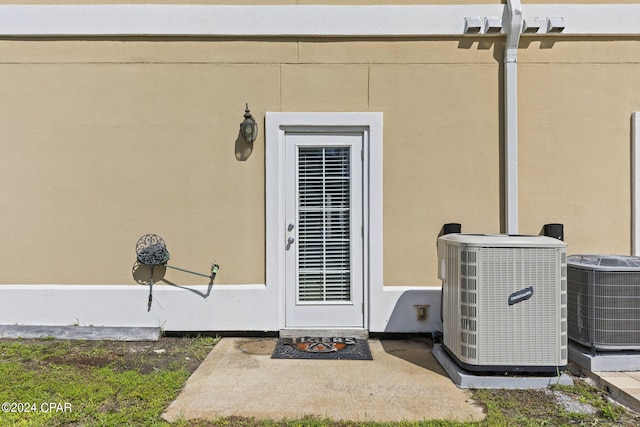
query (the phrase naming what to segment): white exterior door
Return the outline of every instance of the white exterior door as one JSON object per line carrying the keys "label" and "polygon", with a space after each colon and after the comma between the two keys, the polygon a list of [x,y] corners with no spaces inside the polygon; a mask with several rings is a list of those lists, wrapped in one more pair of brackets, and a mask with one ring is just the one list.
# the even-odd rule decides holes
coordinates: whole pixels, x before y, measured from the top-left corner
{"label": "white exterior door", "polygon": [[285,322],[287,328],[364,328],[363,229],[363,142],[364,136],[362,132],[285,132],[285,143],[285,220]]}

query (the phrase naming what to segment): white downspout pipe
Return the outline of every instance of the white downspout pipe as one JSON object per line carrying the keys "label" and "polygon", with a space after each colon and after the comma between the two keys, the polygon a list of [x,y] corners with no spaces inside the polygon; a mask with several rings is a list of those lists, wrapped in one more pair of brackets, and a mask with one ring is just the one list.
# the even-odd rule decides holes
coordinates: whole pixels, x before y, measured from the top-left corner
{"label": "white downspout pipe", "polygon": [[640,256],[640,194],[638,193],[640,190],[640,112],[634,112],[632,115],[632,133],[631,166],[631,188],[632,208],[631,216],[632,236],[631,255],[636,256]]}
{"label": "white downspout pipe", "polygon": [[517,105],[518,101],[517,90],[517,50],[523,26],[522,6],[520,0],[507,0],[508,21],[506,27],[506,40],[504,64],[505,145],[504,158],[505,204],[505,232],[509,234],[518,234],[518,122]]}

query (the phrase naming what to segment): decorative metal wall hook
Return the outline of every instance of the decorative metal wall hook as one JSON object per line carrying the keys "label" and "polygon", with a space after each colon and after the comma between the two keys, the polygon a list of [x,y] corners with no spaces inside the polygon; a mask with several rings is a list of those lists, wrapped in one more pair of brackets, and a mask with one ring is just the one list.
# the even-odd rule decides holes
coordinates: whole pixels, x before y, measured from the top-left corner
{"label": "decorative metal wall hook", "polygon": [[170,255],[167,249],[164,241],[160,236],[153,234],[146,234],[140,238],[136,244],[136,252],[137,260],[140,264],[150,266],[151,270],[149,288],[148,311],[150,311],[152,303],[153,280],[154,270],[156,266],[163,266],[196,275],[208,278],[213,282],[220,267],[214,260],[211,267],[211,273],[208,275],[181,268],[173,266],[167,265]]}

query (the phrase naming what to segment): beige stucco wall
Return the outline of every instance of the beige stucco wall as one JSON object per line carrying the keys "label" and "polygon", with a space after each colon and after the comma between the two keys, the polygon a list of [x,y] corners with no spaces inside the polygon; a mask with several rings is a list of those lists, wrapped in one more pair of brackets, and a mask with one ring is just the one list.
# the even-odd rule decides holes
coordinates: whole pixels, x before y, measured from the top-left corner
{"label": "beige stucco wall", "polygon": [[435,272],[436,239],[442,225],[448,222],[462,222],[466,231],[498,232],[500,228],[499,193],[499,123],[497,64],[412,64],[377,66],[371,70],[371,108],[385,111],[384,172],[384,223],[385,283],[403,285],[438,284]]}
{"label": "beige stucco wall", "polygon": [[640,110],[640,93],[635,89],[640,69],[640,38],[617,40],[607,38],[559,41],[552,43],[534,39],[519,55],[520,173],[520,192],[521,232],[538,232],[544,222],[565,222],[565,233],[570,252],[630,254],[631,190],[631,113]]}
{"label": "beige stucco wall", "polygon": [[[279,110],[280,65],[208,63],[142,63],[136,58],[154,55],[153,43],[140,42],[30,41],[6,42],[2,43],[3,54],[1,95],[3,164],[1,169],[3,218],[0,225],[4,243],[0,248],[4,283],[131,283],[135,241],[144,233],[157,233],[167,241],[174,265],[206,273],[214,258],[221,264],[220,283],[264,283],[264,138],[257,142],[250,157],[244,161],[246,145],[236,141],[245,101],[249,101],[256,117],[262,118],[266,110]],[[286,61],[288,50],[279,43],[264,42],[259,48],[263,52],[271,50],[271,58]],[[196,44],[216,47],[202,54],[225,55],[220,48],[233,58],[237,44]],[[197,278],[177,276],[187,283],[202,283]],[[131,48],[131,63],[126,51]]]}
{"label": "beige stucco wall", "polygon": [[[384,113],[384,266],[385,285],[437,285],[435,240],[443,223],[460,221],[465,232],[503,232],[503,146],[502,77],[503,40],[497,37],[480,39],[387,39],[287,38],[234,40],[229,38],[146,38],[106,40],[26,39],[0,40],[0,109],[1,179],[0,205],[4,208],[0,222],[2,283],[133,284],[134,243],[144,233],[157,233],[167,241],[174,265],[206,273],[214,258],[222,267],[216,283],[247,284],[265,282],[264,115],[266,111],[379,111]],[[587,252],[630,253],[630,115],[640,109],[640,94],[633,90],[640,71],[640,39],[524,38],[518,53],[520,233],[537,234],[546,222],[564,222],[570,253]],[[262,127],[252,151],[237,138],[245,101]],[[206,279],[171,272],[168,278],[179,284],[206,284]]]}
{"label": "beige stucco wall", "polygon": [[278,106],[278,66],[231,66],[119,64],[41,64],[37,65],[3,65],[2,114],[3,166],[0,175],[5,187],[2,195],[3,217],[1,224],[4,243],[0,250],[4,283],[131,283],[131,268],[135,259],[134,244],[143,233],[158,233],[166,240],[175,265],[206,273],[214,257],[223,266],[225,282],[260,283],[264,268],[264,177],[263,143],[257,143],[249,161],[237,161],[235,150],[244,99],[261,99],[253,111],[257,115]]}
{"label": "beige stucco wall", "polygon": [[[476,50],[452,41],[409,41],[399,44],[388,41],[287,39],[256,41],[218,40],[21,40],[0,42],[3,55],[0,70],[4,78],[1,94],[3,161],[0,177],[8,185],[1,197],[6,210],[0,228],[7,244],[0,247],[4,283],[132,283],[131,269],[135,260],[134,243],[144,233],[157,233],[167,241],[174,265],[205,272],[214,258],[223,267],[216,283],[264,283],[264,136],[263,132],[247,159],[246,146],[236,141],[245,100],[261,123],[266,111],[381,111],[385,114],[384,181],[385,282],[391,285],[430,284],[437,282],[432,268],[437,234],[443,222],[460,221],[479,230],[499,231],[499,65],[495,58],[502,48],[488,45]],[[189,284],[202,282],[185,274],[177,279]],[[468,141],[477,141],[472,149],[467,149]],[[473,208],[460,210],[459,203]]]}
{"label": "beige stucco wall", "polygon": [[[283,67],[283,110],[383,111],[384,115],[384,283],[390,285],[437,285],[435,241],[443,223],[459,221],[465,223],[465,229],[498,232],[500,228],[499,194],[499,65],[494,56],[501,55],[502,45],[485,42],[482,49],[470,49],[468,45],[452,41],[407,41],[401,42],[361,41],[303,41],[300,45],[300,60],[307,63]],[[287,88],[290,79],[292,92]]]}

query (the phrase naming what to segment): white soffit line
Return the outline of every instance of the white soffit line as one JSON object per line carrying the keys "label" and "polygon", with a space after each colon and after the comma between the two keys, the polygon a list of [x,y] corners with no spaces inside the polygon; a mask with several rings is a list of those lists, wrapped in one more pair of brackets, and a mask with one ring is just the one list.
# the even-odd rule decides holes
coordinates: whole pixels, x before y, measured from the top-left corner
{"label": "white soffit line", "polygon": [[380,6],[309,6],[291,5],[269,6],[171,5],[125,5],[0,5],[0,36],[8,37],[33,36],[47,37],[62,36],[124,36],[147,35],[188,36],[393,36],[460,35],[464,32],[464,16],[502,16],[505,5],[437,5],[401,6],[390,5]]}
{"label": "white soffit line", "polygon": [[[460,36],[464,34],[465,18],[505,17],[505,5],[496,4],[480,5],[383,5],[373,6],[307,5],[245,6],[217,5],[154,5],[121,4],[117,5],[0,5],[0,37],[145,36],[344,36]],[[537,4],[523,6],[523,17],[545,21],[550,18],[562,18],[565,26],[562,35],[640,35],[640,4],[615,4],[607,5],[585,4]]]}
{"label": "white soffit line", "polygon": [[565,27],[561,34],[566,35],[588,36],[627,35],[640,35],[640,4],[541,4],[531,5],[523,4],[523,16],[528,17],[536,17],[544,19],[555,17],[560,17],[564,18]]}

